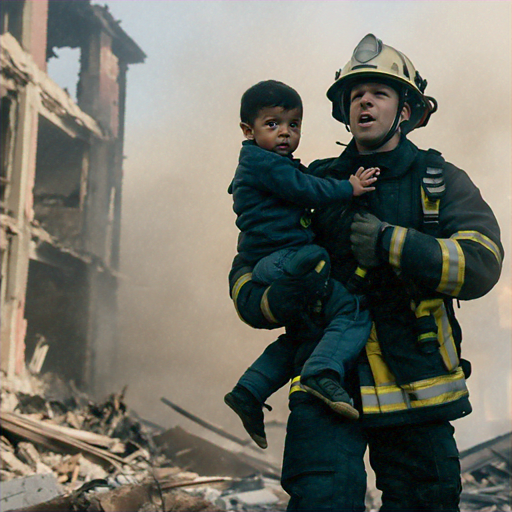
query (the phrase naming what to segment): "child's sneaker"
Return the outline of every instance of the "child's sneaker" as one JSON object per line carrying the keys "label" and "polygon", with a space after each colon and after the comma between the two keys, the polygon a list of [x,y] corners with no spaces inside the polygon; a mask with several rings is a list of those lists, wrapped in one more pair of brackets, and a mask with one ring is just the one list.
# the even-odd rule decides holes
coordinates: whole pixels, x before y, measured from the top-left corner
{"label": "child's sneaker", "polygon": [[244,388],[239,387],[235,387],[232,392],[225,395],[224,401],[240,418],[246,431],[259,447],[264,449],[268,447],[264,426],[262,405],[257,400],[249,391]]}
{"label": "child's sneaker", "polygon": [[323,373],[303,379],[301,377],[301,383],[306,390],[326,403],[332,409],[337,413],[352,420],[357,420],[359,417],[359,412],[353,406],[352,400],[348,394],[336,379],[331,376],[327,371]]}

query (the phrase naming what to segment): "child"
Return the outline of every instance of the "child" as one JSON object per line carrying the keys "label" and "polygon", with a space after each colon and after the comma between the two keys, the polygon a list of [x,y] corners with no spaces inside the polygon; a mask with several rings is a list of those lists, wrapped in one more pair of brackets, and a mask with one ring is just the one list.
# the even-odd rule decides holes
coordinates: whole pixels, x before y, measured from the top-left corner
{"label": "child", "polygon": [[[372,186],[380,170],[359,168],[348,180],[324,179],[305,174],[306,168],[291,156],[299,145],[303,110],[301,98],[295,90],[280,82],[269,80],[255,84],[244,93],[241,103],[241,128],[246,139],[242,144],[238,166],[229,190],[233,195],[236,224],[241,231],[238,242],[238,253],[253,267],[252,280],[267,285],[284,276],[301,276],[314,269],[321,272],[329,271],[329,258],[326,250],[313,244],[314,235],[309,226],[308,210],[328,204],[351,201],[352,196],[359,196],[376,189]],[[347,364],[353,361],[365,345],[370,333],[371,323],[367,312],[351,306],[358,301],[339,283],[333,280],[333,291],[325,308],[328,324],[319,343],[303,368],[300,381],[305,389],[325,402],[336,412],[351,419],[357,419],[360,413],[352,406],[350,397],[341,385]],[[233,390],[225,396],[225,401],[240,417],[247,431],[260,447],[266,448],[267,444],[264,431],[261,405],[269,395],[290,378],[290,352],[275,345],[258,359],[258,369],[253,365],[247,370]],[[263,362],[266,376],[259,370]]]}

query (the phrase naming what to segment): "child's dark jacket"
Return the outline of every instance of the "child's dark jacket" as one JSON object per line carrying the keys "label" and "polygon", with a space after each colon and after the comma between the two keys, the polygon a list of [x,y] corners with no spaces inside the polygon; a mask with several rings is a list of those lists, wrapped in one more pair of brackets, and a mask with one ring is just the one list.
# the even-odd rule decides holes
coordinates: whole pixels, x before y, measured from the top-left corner
{"label": "child's dark jacket", "polygon": [[252,141],[243,141],[238,166],[228,192],[233,194],[234,203],[233,208],[237,216],[236,225],[241,231],[238,242],[238,253],[247,261],[253,263],[279,249],[291,247],[299,247],[312,242],[315,236],[310,228],[306,209],[312,209],[340,201],[349,202],[353,193],[352,185],[347,181],[342,181],[332,178],[323,179],[306,174],[307,168],[298,160],[282,156],[259,147]]}

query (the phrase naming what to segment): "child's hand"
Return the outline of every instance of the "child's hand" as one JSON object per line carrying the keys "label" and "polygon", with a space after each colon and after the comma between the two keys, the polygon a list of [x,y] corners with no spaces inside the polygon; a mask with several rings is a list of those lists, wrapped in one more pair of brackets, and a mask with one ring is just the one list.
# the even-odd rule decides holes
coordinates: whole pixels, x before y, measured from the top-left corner
{"label": "child's hand", "polygon": [[349,180],[352,185],[353,189],[353,196],[359,196],[371,191],[375,190],[375,187],[371,186],[377,179],[377,177],[380,173],[380,168],[369,168],[365,170],[362,166],[357,171],[355,175],[350,176]]}

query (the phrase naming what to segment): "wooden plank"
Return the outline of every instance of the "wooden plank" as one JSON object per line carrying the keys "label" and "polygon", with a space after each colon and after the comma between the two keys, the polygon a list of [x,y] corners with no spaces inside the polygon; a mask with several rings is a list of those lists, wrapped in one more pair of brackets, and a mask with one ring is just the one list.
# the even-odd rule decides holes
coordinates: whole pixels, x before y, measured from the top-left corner
{"label": "wooden plank", "polygon": [[249,444],[253,441],[249,440],[244,440],[233,435],[227,432],[223,429],[210,423],[187,411],[181,407],[167,399],[162,396],[161,401],[182,415],[198,424],[211,431],[242,446],[246,446],[253,447]]}
{"label": "wooden plank", "polygon": [[0,414],[0,424],[2,428],[24,438],[47,447],[53,450],[63,451],[67,453],[74,453],[81,452],[90,457],[104,466],[113,467],[120,470],[125,463],[124,459],[116,455],[82,441],[73,438],[61,432],[52,429],[46,424],[11,413],[4,412]]}

